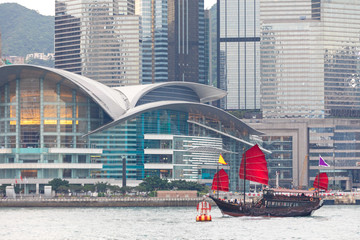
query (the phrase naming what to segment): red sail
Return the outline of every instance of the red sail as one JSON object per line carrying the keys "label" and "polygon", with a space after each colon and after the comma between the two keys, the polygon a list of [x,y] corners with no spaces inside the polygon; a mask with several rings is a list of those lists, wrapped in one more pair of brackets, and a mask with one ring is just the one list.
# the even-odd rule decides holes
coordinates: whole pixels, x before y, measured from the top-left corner
{"label": "red sail", "polygon": [[226,170],[221,169],[221,170],[217,172],[214,176],[212,186],[212,188],[210,189],[215,190],[224,191],[228,192],[229,190],[229,181],[228,174],[224,171]]}
{"label": "red sail", "polygon": [[[244,179],[244,169],[246,169],[246,173],[245,176],[246,180],[248,180],[256,182],[263,184],[268,185],[268,173],[267,164],[264,153],[261,150],[258,145],[256,145],[247,150],[246,152],[243,156],[243,159],[241,163],[239,174],[240,179]],[[246,166],[243,165],[245,161],[246,162]],[[245,156],[246,158],[244,162],[244,158]]]}
{"label": "red sail", "polygon": [[322,189],[326,191],[328,188],[328,177],[326,173],[320,173],[316,176],[313,186],[315,188]]}

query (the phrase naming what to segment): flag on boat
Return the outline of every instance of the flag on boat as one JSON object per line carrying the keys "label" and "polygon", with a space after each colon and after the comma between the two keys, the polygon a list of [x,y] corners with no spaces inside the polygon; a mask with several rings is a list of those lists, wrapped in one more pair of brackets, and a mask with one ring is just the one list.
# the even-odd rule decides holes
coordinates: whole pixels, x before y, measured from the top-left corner
{"label": "flag on boat", "polygon": [[323,158],[319,155],[319,166],[330,167],[330,165],[325,162]]}
{"label": "flag on boat", "polygon": [[220,154],[218,163],[225,165],[227,165],[227,164],[221,154]]}

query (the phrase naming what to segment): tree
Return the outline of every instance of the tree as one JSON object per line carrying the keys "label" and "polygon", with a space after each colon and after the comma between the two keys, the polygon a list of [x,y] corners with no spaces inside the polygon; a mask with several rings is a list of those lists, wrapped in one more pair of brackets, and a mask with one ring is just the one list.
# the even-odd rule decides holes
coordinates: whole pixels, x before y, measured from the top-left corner
{"label": "tree", "polygon": [[57,188],[57,192],[62,193],[67,193],[69,189],[69,186],[63,185],[62,185]]}
{"label": "tree", "polygon": [[131,192],[133,188],[128,186],[123,186],[125,187],[122,187],[119,189],[122,194],[125,195],[127,195],[125,194]]}
{"label": "tree", "polygon": [[88,191],[92,192],[95,192],[95,185],[89,184],[85,184],[83,188],[83,190],[86,192],[90,192]]}
{"label": "tree", "polygon": [[[59,187],[62,186],[67,187],[68,189],[69,185],[69,182],[65,180],[63,180],[59,178],[54,178],[54,179],[48,182],[48,184],[52,186],[52,190],[59,191]],[[62,189],[64,189],[63,187]]]}
{"label": "tree", "polygon": [[195,190],[199,192],[204,192],[208,189],[205,188],[207,187],[196,182],[191,181],[179,180],[174,180],[168,185],[170,185],[170,189],[187,190]]}
{"label": "tree", "polygon": [[161,177],[156,176],[152,176],[144,179],[143,182],[139,184],[140,188],[144,189],[147,193],[148,192],[159,190],[165,190],[169,189],[169,185],[167,180],[163,180],[159,178]]}
{"label": "tree", "polygon": [[79,192],[83,191],[83,187],[80,185],[70,185],[69,188],[71,191],[71,192],[76,193],[81,193]]}
{"label": "tree", "polygon": [[97,182],[95,185],[95,189],[98,191],[96,192],[105,193],[108,188],[109,188],[109,185],[106,181],[105,183],[101,182]]}

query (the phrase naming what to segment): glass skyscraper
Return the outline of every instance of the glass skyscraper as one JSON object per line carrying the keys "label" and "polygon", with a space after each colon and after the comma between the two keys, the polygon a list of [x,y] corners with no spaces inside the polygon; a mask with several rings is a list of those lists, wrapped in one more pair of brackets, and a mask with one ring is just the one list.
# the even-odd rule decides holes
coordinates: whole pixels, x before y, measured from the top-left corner
{"label": "glass skyscraper", "polygon": [[259,0],[250,1],[246,0],[222,0],[218,2],[218,39],[219,45],[217,57],[218,57],[218,87],[227,91],[228,95],[221,103],[222,108],[230,110],[251,110],[260,109],[260,69],[259,65],[260,59],[260,45]]}
{"label": "glass skyscraper", "polygon": [[145,84],[158,82],[179,81],[205,83],[204,34],[204,2],[196,0],[181,0],[177,1],[173,0],[136,0],[136,14],[141,16],[142,22],[142,82]]}
{"label": "glass skyscraper", "polygon": [[298,117],[302,118],[355,117],[360,117],[359,67],[360,63],[359,55],[360,41],[359,37],[360,25],[360,19],[358,15],[360,8],[360,2],[355,0],[334,0],[330,1],[308,0],[287,1],[283,0],[261,0],[261,54],[262,104],[263,116],[267,118],[277,118]]}
{"label": "glass skyscraper", "polygon": [[88,0],[56,0],[55,33],[55,67],[66,70],[86,76],[112,87],[136,84],[140,83],[141,79],[141,55],[140,44],[141,36],[140,21],[139,17],[134,15],[134,0],[104,0],[100,1]]}

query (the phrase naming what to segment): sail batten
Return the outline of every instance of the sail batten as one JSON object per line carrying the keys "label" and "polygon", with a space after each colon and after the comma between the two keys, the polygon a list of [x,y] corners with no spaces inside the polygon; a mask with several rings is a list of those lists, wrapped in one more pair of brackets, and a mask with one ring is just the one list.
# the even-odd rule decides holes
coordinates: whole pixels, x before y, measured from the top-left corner
{"label": "sail batten", "polygon": [[228,192],[229,190],[229,180],[228,175],[224,169],[219,170],[214,176],[211,190],[225,191]]}
{"label": "sail batten", "polygon": [[261,150],[258,145],[255,145],[243,154],[243,158],[241,164],[239,172],[239,175],[240,179],[244,179],[252,181],[263,184],[268,185],[268,172],[267,163],[265,157],[265,155]]}

